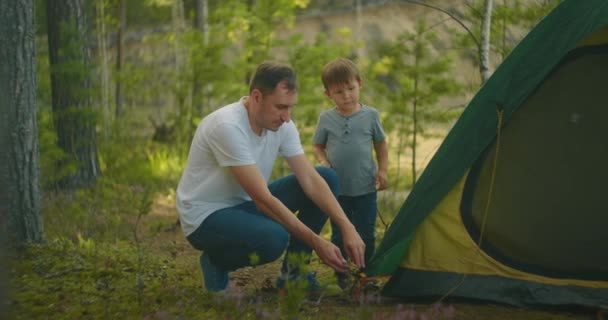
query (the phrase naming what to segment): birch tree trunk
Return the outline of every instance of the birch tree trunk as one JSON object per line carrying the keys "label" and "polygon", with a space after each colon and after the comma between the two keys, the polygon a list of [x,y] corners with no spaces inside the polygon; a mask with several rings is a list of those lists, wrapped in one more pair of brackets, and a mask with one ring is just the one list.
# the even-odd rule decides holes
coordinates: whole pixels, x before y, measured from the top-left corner
{"label": "birch tree trunk", "polygon": [[55,0],[46,2],[47,14],[49,55],[51,71],[51,81],[53,116],[59,146],[76,164],[76,169],[69,175],[59,181],[59,187],[69,189],[88,186],[96,181],[100,174],[95,132],[96,116],[91,104],[90,87],[90,54],[88,49],[84,6],[81,0]]}
{"label": "birch tree trunk", "polygon": [[116,79],[115,101],[116,105],[116,118],[120,117],[123,113],[124,96],[123,91],[122,79],[121,74],[123,63],[123,51],[124,35],[126,27],[127,19],[127,11],[126,0],[119,0],[118,9],[118,14],[119,20],[118,25],[116,45],[116,66],[115,71],[117,76]]}
{"label": "birch tree trunk", "polygon": [[34,4],[34,0],[0,0],[0,72],[0,132],[0,240],[3,244],[10,239],[19,244],[29,242],[40,242],[43,237],[43,228],[40,201],[40,182],[36,111],[36,96]]}
{"label": "birch tree trunk", "polygon": [[[208,5],[207,0],[196,0],[196,11],[195,28],[201,32],[202,36],[201,40],[204,48],[207,46],[209,37],[208,22]],[[193,75],[192,94],[193,104],[199,113],[199,114],[203,114],[204,108],[203,97],[203,90],[204,84],[199,73],[195,71],[195,74]]]}
{"label": "birch tree trunk", "polygon": [[356,47],[357,54],[357,58],[361,59],[364,55],[365,54],[364,49],[364,41],[362,33],[362,7],[361,0],[356,0],[355,6],[356,5],[355,11],[356,19],[356,33],[355,38],[357,42]]}
{"label": "birch tree trunk", "polygon": [[182,41],[182,36],[185,30],[183,0],[173,0],[172,5],[172,28],[174,35],[173,45],[174,47],[174,68],[177,81],[176,82],[176,103],[181,113],[184,107],[190,99],[188,93],[190,89],[189,85],[184,91],[184,82],[177,76],[182,72],[185,60],[185,50]]}
{"label": "birch tree trunk", "polygon": [[195,27],[203,32],[203,43],[206,44],[208,43],[209,32],[208,29],[208,0],[197,0],[196,5],[196,20]]}
{"label": "birch tree trunk", "polygon": [[485,0],[484,7],[484,14],[482,22],[481,38],[480,57],[480,71],[482,83],[485,83],[489,78],[491,74],[490,65],[490,35],[492,19],[493,4],[493,0]]}

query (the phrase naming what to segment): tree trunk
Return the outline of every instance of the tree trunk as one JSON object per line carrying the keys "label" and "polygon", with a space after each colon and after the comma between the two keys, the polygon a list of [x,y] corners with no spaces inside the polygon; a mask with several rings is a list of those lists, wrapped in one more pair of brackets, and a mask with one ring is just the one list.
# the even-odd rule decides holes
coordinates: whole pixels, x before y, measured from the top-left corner
{"label": "tree trunk", "polygon": [[493,0],[485,0],[484,9],[485,7],[484,14],[482,24],[481,36],[480,59],[480,70],[482,83],[485,83],[489,78],[491,74],[490,67],[490,34],[492,19],[493,4]]}
{"label": "tree trunk", "polygon": [[116,110],[116,118],[120,117],[123,113],[124,96],[123,91],[122,80],[121,72],[124,58],[123,57],[123,42],[124,34],[126,29],[127,17],[127,11],[126,0],[120,0],[118,7],[119,24],[118,25],[116,45],[116,75],[117,75],[115,96]]}
{"label": "tree trunk", "polygon": [[208,0],[196,0],[196,17],[195,28],[203,32],[203,43],[206,44],[208,43],[208,15]]}
{"label": "tree trunk", "polygon": [[43,228],[40,201],[40,182],[36,111],[36,97],[34,4],[33,0],[16,1],[12,0],[0,0],[0,72],[0,161],[0,241],[12,240],[19,244],[29,242],[40,242],[43,237]]}
{"label": "tree trunk", "polygon": [[[182,72],[185,59],[185,55],[182,36],[185,30],[183,0],[173,0],[172,5],[172,27],[174,35],[174,54],[175,62],[174,64],[175,74],[178,75]],[[176,83],[176,104],[180,111],[180,116],[182,116],[183,110],[188,98],[186,93],[190,89],[189,85],[185,91],[183,80],[178,79]]]}
{"label": "tree trunk", "polygon": [[362,32],[363,32],[362,23],[362,7],[361,0],[355,0],[355,12],[356,32],[355,36],[356,40],[356,46],[357,58],[361,60],[365,54],[364,38]]}
{"label": "tree trunk", "polygon": [[49,55],[51,71],[52,104],[55,129],[57,133],[59,147],[71,156],[76,165],[74,172],[59,181],[59,188],[78,188],[90,185],[95,182],[100,174],[96,142],[95,126],[96,122],[95,114],[91,106],[90,91],[90,56],[87,42],[85,16],[84,8],[80,0],[55,0],[46,2],[47,14]]}
{"label": "tree trunk", "polygon": [[105,11],[107,0],[96,0],[95,3],[96,23],[97,31],[97,42],[98,54],[100,62],[100,90],[101,104],[103,116],[103,133],[106,134],[110,132],[109,125],[111,115],[110,110],[110,99],[111,95],[110,88],[110,82],[109,78],[110,76],[108,63],[107,44],[106,16]]}
{"label": "tree trunk", "polygon": [[[206,0],[196,0],[196,11],[195,28],[201,32],[202,32],[202,36],[201,40],[203,45],[206,46],[208,43],[209,32],[208,29],[208,8]],[[203,90],[204,83],[203,85],[199,72],[195,72],[193,76],[193,83],[192,90],[193,104],[199,113],[199,114],[203,114],[204,108],[203,97],[204,99]]]}
{"label": "tree trunk", "polygon": [[[500,52],[501,56],[501,61],[504,61],[506,57],[506,45],[507,23],[507,17],[504,13],[502,18],[501,33],[501,48]],[[508,7],[507,0],[503,0],[503,6],[505,9]]]}

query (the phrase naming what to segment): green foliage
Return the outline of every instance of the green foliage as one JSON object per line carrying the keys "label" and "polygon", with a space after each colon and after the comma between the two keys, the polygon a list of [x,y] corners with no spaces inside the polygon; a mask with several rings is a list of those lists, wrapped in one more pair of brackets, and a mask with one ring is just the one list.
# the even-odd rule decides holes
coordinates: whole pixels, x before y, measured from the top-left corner
{"label": "green foliage", "polygon": [[[442,98],[458,94],[461,90],[461,85],[449,75],[452,67],[452,60],[449,55],[440,53],[433,45],[438,42],[437,35],[426,25],[426,21],[422,20],[417,23],[415,33],[405,32],[394,41],[390,41],[380,46],[377,53],[379,57],[376,63],[371,66],[371,73],[378,80],[372,84],[379,94],[386,99],[391,117],[383,118],[385,129],[390,132],[396,132],[399,138],[397,149],[397,162],[400,163],[401,153],[408,149],[412,151],[412,176],[414,183],[416,176],[416,157],[417,145],[419,137],[424,137],[428,138],[433,136],[432,126],[443,125],[453,120],[460,114],[440,103]],[[396,175],[401,180],[399,166]]]}
{"label": "green foliage", "polygon": [[[77,130],[77,127],[86,124],[96,123],[98,119],[98,113],[94,110],[75,107],[67,107],[62,110],[52,110],[51,105],[52,101],[51,90],[49,58],[45,46],[37,53],[37,101],[38,111],[37,115],[41,176],[41,185],[44,190],[56,189],[61,181],[75,174],[78,169],[77,160],[73,154],[69,154],[59,147],[56,123],[60,123],[64,132],[71,130]],[[84,77],[84,64],[71,62],[56,66],[55,70],[62,76],[70,76]],[[77,147],[90,142],[75,134],[69,143]],[[78,86],[73,97],[77,99],[84,97],[90,91],[83,89]],[[40,42],[39,47],[44,43]]]}
{"label": "green foliage", "polygon": [[48,53],[48,47],[46,42],[39,38],[36,40],[36,79],[37,83],[36,102],[39,110],[46,110],[50,109],[52,104],[51,90],[50,63]]}
{"label": "green foliage", "polygon": [[[504,60],[515,46],[525,35],[530,30],[544,17],[558,5],[561,0],[534,1],[514,0],[508,1],[494,1],[492,17],[490,40],[491,50],[499,55],[500,59],[493,57],[491,58],[498,64]],[[479,42],[481,31],[481,25],[483,17],[484,7],[484,0],[472,0],[463,15],[463,21],[468,22],[469,28]],[[461,55],[470,57],[472,62],[476,65],[479,65],[479,51],[470,35],[461,29],[453,30],[453,34],[461,34],[456,39],[455,43],[461,51]]]}
{"label": "green foliage", "polygon": [[[304,127],[315,126],[319,115],[320,111],[330,106],[330,100],[326,98],[321,80],[321,74],[324,65],[330,61],[340,57],[348,57],[351,53],[353,49],[352,32],[348,29],[341,29],[332,35],[322,33],[318,34],[313,44],[304,42],[302,35],[296,35],[289,39],[289,51],[290,63],[297,71],[300,90],[298,105],[294,110],[292,117],[297,120],[299,126]],[[331,39],[341,39],[336,41]]]}
{"label": "green foliage", "polygon": [[90,93],[89,80],[91,75],[90,71],[88,50],[83,50],[83,46],[85,41],[85,33],[80,29],[75,17],[70,18],[72,19],[60,22],[55,35],[57,39],[55,51],[51,56],[51,74],[56,80],[58,84],[55,89],[60,89],[56,94],[64,105],[58,107],[82,106],[89,98]]}
{"label": "green foliage", "polygon": [[40,158],[39,162],[41,171],[41,185],[44,190],[54,189],[61,180],[75,173],[77,164],[57,145],[57,135],[53,124],[52,113],[48,110],[40,110],[37,115],[38,127],[38,134]]}
{"label": "green foliage", "polygon": [[520,18],[521,19],[513,21],[516,23],[519,22],[525,29],[530,30],[554,9],[556,8],[559,3],[564,0],[555,0],[535,1],[531,1],[527,3],[527,7],[521,4],[522,0],[517,0],[514,6],[515,10],[514,16],[519,14]]}
{"label": "green foliage", "polygon": [[115,120],[111,129],[112,134],[104,138],[100,138],[99,147],[100,161],[104,177],[117,183],[146,186],[153,186],[156,190],[169,186],[173,187],[181,174],[185,159],[171,146],[152,141],[147,134],[149,125],[145,116],[137,116],[131,113],[127,113],[124,118]]}
{"label": "green foliage", "polygon": [[39,162],[41,173],[41,185],[43,190],[49,190],[57,188],[59,181],[73,175],[77,169],[77,163],[62,149],[58,146],[57,137],[57,133],[55,129],[53,114],[51,107],[52,99],[51,94],[50,69],[49,58],[45,41],[38,41],[37,46],[37,70],[36,77],[37,83],[37,104],[38,110],[37,115],[38,135],[40,158]]}
{"label": "green foliage", "polygon": [[[145,76],[146,86],[150,87],[150,79],[158,79],[166,83],[165,88],[169,88],[175,99],[175,110],[164,119],[173,130],[174,143],[185,148],[179,152],[185,154],[197,124],[200,119],[220,106],[233,101],[247,90],[248,78],[255,64],[269,58],[269,49],[282,44],[277,39],[274,31],[281,27],[290,28],[295,18],[295,9],[306,5],[307,1],[282,0],[284,1],[257,1],[251,4],[240,1],[226,1],[220,6],[212,5],[208,21],[208,36],[201,30],[178,31],[169,33],[159,42],[169,42],[175,49],[172,53],[178,62],[175,68],[167,68],[159,70],[165,74],[158,78],[158,70],[147,65],[140,64],[139,68],[145,68],[144,72],[155,71],[156,76]],[[132,69],[128,69],[121,77],[127,77]],[[253,10],[261,15],[248,14]]]}
{"label": "green foliage", "polygon": [[[287,319],[297,319],[299,309],[308,295],[308,288],[309,284],[305,276],[300,276],[293,279],[288,277],[285,282],[285,287],[286,295],[281,302],[281,314]],[[306,275],[309,271],[309,267],[310,255],[304,254],[298,254],[292,253],[287,258],[287,274],[293,274]]]}
{"label": "green foliage", "polygon": [[110,18],[117,15],[111,13],[117,13],[119,4],[120,1],[126,1],[126,6],[127,20],[129,25],[139,28],[149,26],[157,26],[161,24],[169,22],[171,18],[171,1],[164,0],[97,0],[95,1],[103,2],[106,7],[106,11],[110,19],[108,23],[115,25],[117,24],[117,19]]}
{"label": "green foliage", "polygon": [[[223,6],[217,8],[217,17],[226,21],[221,25],[225,26],[222,34],[226,35],[239,49],[234,58],[233,63],[237,70],[241,71],[244,83],[248,84],[251,75],[256,65],[262,61],[269,60],[281,60],[270,49],[276,50],[284,45],[277,35],[283,30],[290,29],[295,21],[295,11],[299,8],[305,8],[308,4],[308,0],[262,0],[247,2],[236,0],[223,1]],[[251,11],[257,13],[252,15]]]}
{"label": "green foliage", "polygon": [[[209,41],[205,43],[203,31],[198,30],[191,30],[182,34],[178,34],[171,40],[177,42],[186,51],[185,60],[181,68],[169,71],[168,77],[173,80],[170,87],[176,98],[176,110],[166,118],[174,130],[174,137],[178,145],[188,146],[198,123],[204,116],[242,93],[245,87],[234,67],[224,62],[224,55],[230,44],[224,37],[209,37]],[[181,152],[186,153],[187,149]]]}

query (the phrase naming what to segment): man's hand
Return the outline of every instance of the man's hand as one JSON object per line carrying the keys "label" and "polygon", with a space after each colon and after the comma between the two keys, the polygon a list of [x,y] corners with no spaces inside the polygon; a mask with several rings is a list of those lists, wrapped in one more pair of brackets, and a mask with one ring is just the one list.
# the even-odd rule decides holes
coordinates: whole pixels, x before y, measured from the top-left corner
{"label": "man's hand", "polygon": [[351,224],[350,228],[342,229],[341,230],[343,238],[343,244],[344,248],[352,261],[356,265],[360,268],[365,268],[365,244],[358,233],[355,228]]}
{"label": "man's hand", "polygon": [[[288,157],[287,161],[290,167],[296,176],[302,188],[309,198],[324,212],[329,216],[332,221],[339,225],[343,235],[345,250],[354,264],[361,268],[365,266],[364,256],[365,246],[355,228],[345,215],[337,200],[327,184],[310,163],[304,154],[299,156]],[[339,272],[348,272],[347,264],[337,247],[329,242],[319,237],[307,242],[312,244],[312,247],[323,261]]]}
{"label": "man's hand", "polygon": [[338,272],[345,273],[349,271],[348,265],[346,260],[342,255],[339,248],[332,243],[316,235],[315,235],[313,239],[313,248],[321,260],[326,264]]}

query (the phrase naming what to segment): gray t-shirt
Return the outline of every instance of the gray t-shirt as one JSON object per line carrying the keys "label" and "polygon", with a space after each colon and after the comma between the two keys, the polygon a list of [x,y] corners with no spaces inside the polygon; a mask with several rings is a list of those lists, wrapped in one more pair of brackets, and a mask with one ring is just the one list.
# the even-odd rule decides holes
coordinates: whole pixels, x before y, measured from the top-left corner
{"label": "gray t-shirt", "polygon": [[321,113],[313,139],[315,144],[325,145],[328,158],[332,166],[337,173],[340,180],[342,195],[355,196],[366,194],[375,191],[375,184],[376,166],[373,155],[373,143],[385,140],[385,134],[380,122],[378,110],[363,104],[361,109],[357,112],[347,116],[342,115],[333,108]]}

